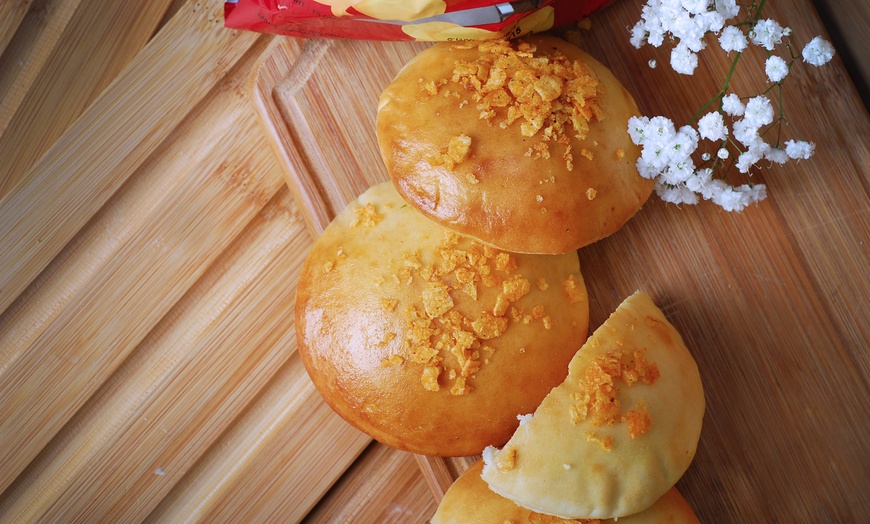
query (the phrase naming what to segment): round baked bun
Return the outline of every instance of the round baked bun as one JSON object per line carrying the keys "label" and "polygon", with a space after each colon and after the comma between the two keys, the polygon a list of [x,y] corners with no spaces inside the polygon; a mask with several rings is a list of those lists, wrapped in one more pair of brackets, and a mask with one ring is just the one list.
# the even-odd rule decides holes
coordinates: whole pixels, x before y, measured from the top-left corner
{"label": "round baked bun", "polygon": [[575,46],[553,36],[537,35],[510,42],[441,43],[423,51],[406,65],[381,95],[377,117],[378,143],[390,177],[405,200],[444,227],[508,251],[522,253],[563,253],[574,250],[614,233],[641,208],[652,192],[654,182],[639,175],[635,164],[640,152],[627,135],[629,117],[640,114],[632,97],[608,69]]}
{"label": "round baked bun", "polygon": [[[582,521],[565,519],[535,512],[517,505],[512,501],[493,492],[481,477],[483,462],[479,461],[474,464],[453,483],[444,496],[431,520],[431,524],[500,524],[508,522],[512,524],[577,524]],[[649,508],[639,513],[619,518],[617,524],[698,524],[699,520],[691,507],[676,488],[671,488]],[[606,519],[599,524],[616,524],[618,520]]]}
{"label": "round baked bun", "polygon": [[518,424],[517,415],[533,411],[550,390],[566,377],[569,361],[586,339],[588,324],[588,302],[576,252],[563,255],[514,255],[463,238],[432,222],[402,200],[388,181],[370,188],[337,216],[315,243],[301,270],[295,312],[298,350],[310,376],[328,404],[350,423],[386,445],[426,455],[461,456],[480,454],[486,446],[506,443]]}

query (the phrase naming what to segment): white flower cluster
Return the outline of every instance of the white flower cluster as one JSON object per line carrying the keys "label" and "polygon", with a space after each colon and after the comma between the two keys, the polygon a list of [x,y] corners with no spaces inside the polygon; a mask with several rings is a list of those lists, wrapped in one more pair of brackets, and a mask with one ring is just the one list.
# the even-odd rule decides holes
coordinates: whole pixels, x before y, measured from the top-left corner
{"label": "white flower cluster", "polygon": [[[729,159],[741,174],[749,174],[751,169],[763,160],[771,164],[783,164],[790,160],[808,159],[814,152],[814,143],[790,140],[781,144],[769,144],[764,140],[765,130],[775,123],[781,125],[782,115],[780,106],[778,120],[775,108],[764,94],[743,99],[732,93],[726,94],[730,78],[730,73],[722,89],[705,108],[718,101],[718,107],[697,119],[697,128],[687,125],[678,129],[671,120],[661,116],[630,118],[628,131],[634,143],[642,148],[636,167],[642,176],[656,180],[656,192],[665,202],[695,204],[703,197],[729,211],[738,211],[767,197],[764,184],[745,184],[733,187],[716,175],[716,170],[724,167]],[[698,64],[698,52],[706,47],[703,38],[709,33],[717,34],[722,51],[743,53],[750,43],[766,50],[765,74],[772,86],[780,88],[796,57],[792,55],[789,61],[771,52],[791,34],[791,30],[770,19],[760,19],[761,3],[744,26],[751,27],[746,34],[736,25],[724,25],[741,12],[736,0],[649,0],[643,9],[641,19],[631,31],[631,43],[638,48],[647,43],[659,48],[667,37],[676,42],[671,53],[671,66],[679,73],[691,75]],[[831,60],[835,49],[827,42],[816,36],[803,50],[803,61],[818,66]],[[716,157],[706,152],[700,155],[701,164],[697,166],[693,157],[702,141],[711,141]],[[734,59],[734,66],[739,58],[739,53]]]}
{"label": "white flower cluster", "polygon": [[725,22],[738,14],[739,8],[735,0],[717,0],[713,2],[706,0],[650,0],[643,8],[640,21],[632,28],[630,41],[637,49],[646,43],[659,48],[664,42],[666,35],[675,38],[677,42],[671,53],[671,66],[678,72],[689,75],[693,73],[698,64],[697,52],[707,47],[703,39],[708,32],[717,33],[724,28]]}

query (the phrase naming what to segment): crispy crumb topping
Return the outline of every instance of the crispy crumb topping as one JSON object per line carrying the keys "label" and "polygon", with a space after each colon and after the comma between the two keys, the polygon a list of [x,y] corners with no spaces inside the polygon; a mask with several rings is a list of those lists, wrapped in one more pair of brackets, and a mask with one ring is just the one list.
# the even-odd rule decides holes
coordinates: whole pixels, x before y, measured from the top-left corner
{"label": "crispy crumb topping", "polygon": [[586,195],[587,199],[591,201],[595,199],[597,195],[597,190],[593,188],[588,188],[586,191]]}
{"label": "crispy crumb topping", "polygon": [[584,289],[577,280],[574,275],[570,275],[562,283],[564,289],[568,297],[569,304],[573,304],[580,301],[584,300],[585,293]]}
{"label": "crispy crumb topping", "polygon": [[652,428],[652,419],[647,409],[642,405],[623,414],[618,397],[620,382],[630,387],[638,382],[649,385],[655,384],[660,375],[657,364],[648,362],[645,351],[637,350],[631,352],[616,350],[612,350],[593,358],[580,380],[580,394],[570,409],[571,422],[575,424],[588,419],[594,426],[611,426],[626,421],[629,433],[632,439],[642,436]]}
{"label": "crispy crumb topping", "polygon": [[[420,382],[426,390],[437,391],[444,387],[452,395],[465,395],[473,391],[473,379],[482,366],[489,363],[495,350],[485,342],[498,338],[509,328],[512,319],[506,314],[518,312],[513,304],[531,291],[532,285],[518,270],[514,256],[446,231],[445,237],[436,249],[433,262],[424,264],[418,252],[407,252],[394,267],[394,279],[397,284],[419,286],[420,292],[416,303],[400,306],[397,300],[386,297],[380,298],[380,305],[387,311],[398,311],[404,330],[400,353],[402,361],[392,357],[385,359],[384,365],[401,365],[408,362],[424,366]],[[455,307],[462,293],[478,302],[480,285],[500,289],[493,306],[481,304],[480,313],[473,315],[463,314]],[[552,320],[540,306],[532,310],[536,320],[540,320],[548,330],[552,325]],[[528,313],[517,321],[527,323],[533,318]],[[547,289],[546,283],[539,280],[538,288]]]}
{"label": "crispy crumb topping", "polygon": [[613,440],[611,436],[599,437],[596,433],[592,432],[587,432],[586,436],[587,440],[591,442],[595,442],[599,444],[603,450],[607,451],[611,451],[612,447],[612,442]]}
{"label": "crispy crumb topping", "polygon": [[364,206],[362,206],[354,210],[356,217],[354,221],[351,225],[352,228],[363,227],[367,229],[370,229],[377,225],[384,217],[376,208],[372,203],[369,203]]}
{"label": "crispy crumb topping", "polygon": [[652,428],[652,419],[647,409],[643,405],[629,411],[625,414],[625,418],[628,424],[629,434],[632,439],[637,438],[647,433]]}
{"label": "crispy crumb topping", "polygon": [[[602,90],[599,80],[590,67],[582,62],[570,59],[557,50],[539,51],[536,46],[525,42],[512,43],[506,40],[478,42],[479,57],[472,61],[459,60],[455,63],[451,81],[461,86],[469,95],[480,118],[504,128],[518,123],[522,135],[526,137],[539,136],[541,140],[528,151],[527,155],[537,158],[550,158],[548,142],[561,144],[567,147],[563,156],[569,171],[574,167],[569,145],[571,135],[582,141],[587,137],[590,122],[599,121],[604,117],[600,102]],[[466,43],[454,46],[461,49],[472,48]],[[426,88],[427,92],[438,87],[434,83]]]}
{"label": "crispy crumb topping", "polygon": [[[451,170],[457,165],[465,161],[469,157],[471,149],[471,138],[467,135],[461,134],[451,138],[447,147],[440,151],[438,155],[429,158],[430,165],[444,165]],[[479,182],[474,175],[468,175],[473,179],[472,183],[477,183]]]}
{"label": "crispy crumb topping", "polygon": [[404,363],[404,358],[397,354],[393,354],[389,357],[382,359],[381,364],[382,367],[396,366],[400,365]]}

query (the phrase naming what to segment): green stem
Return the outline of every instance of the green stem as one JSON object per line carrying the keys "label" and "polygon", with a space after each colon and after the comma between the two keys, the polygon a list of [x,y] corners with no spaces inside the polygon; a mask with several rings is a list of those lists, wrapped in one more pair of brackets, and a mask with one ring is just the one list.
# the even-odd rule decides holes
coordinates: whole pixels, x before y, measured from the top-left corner
{"label": "green stem", "polygon": [[724,83],[719,92],[699,109],[690,119],[686,124],[692,124],[714,103],[721,100],[727,92],[727,90],[730,84],[730,81],[738,63],[742,53],[738,52],[732,62],[731,66]]}

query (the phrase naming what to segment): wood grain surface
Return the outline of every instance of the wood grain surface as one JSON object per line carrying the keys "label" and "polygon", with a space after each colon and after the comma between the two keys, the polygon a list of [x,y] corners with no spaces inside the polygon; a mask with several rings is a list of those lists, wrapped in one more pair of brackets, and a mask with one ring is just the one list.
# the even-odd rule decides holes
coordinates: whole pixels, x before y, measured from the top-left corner
{"label": "wood grain surface", "polygon": [[[669,206],[654,198],[620,233],[579,251],[591,302],[591,326],[596,327],[631,292],[640,288],[650,293],[685,337],[700,366],[707,397],[705,427],[695,462],[679,485],[703,521],[848,522],[870,515],[870,503],[862,491],[870,485],[870,447],[864,437],[868,424],[868,375],[870,260],[865,242],[870,238],[868,183],[870,128],[866,111],[839,60],[823,68],[795,66],[782,92],[788,124],[781,140],[806,138],[817,143],[816,155],[810,160],[764,170],[753,178],[769,185],[769,199],[736,215],[708,205]],[[283,42],[275,42],[256,86],[260,110],[283,165],[289,185],[297,190],[311,232],[322,230],[333,215],[368,186],[387,178],[378,154],[374,131],[377,97],[399,67],[420,50],[420,44],[354,42],[308,43],[301,58]],[[650,48],[636,50],[629,45],[626,31],[638,18],[641,1],[620,1],[592,17],[592,28],[565,35],[609,66],[636,97],[643,113],[685,121],[720,89],[731,62],[712,42],[693,78],[678,75],[667,67],[668,55]],[[817,34],[828,36],[810,4],[798,0],[769,3],[765,15],[792,26],[797,50]],[[764,91],[763,52],[746,52],[730,86],[743,97]],[[420,457],[419,462],[437,498],[467,462]],[[311,59],[319,61],[300,86],[297,68],[311,69]],[[652,70],[647,63],[654,58],[662,65]]]}
{"label": "wood grain surface", "polygon": [[[373,136],[377,96],[398,69],[427,44],[303,41],[229,30],[222,25],[222,3],[178,0],[139,3],[68,0],[0,1],[0,522],[426,522],[449,485],[473,459],[418,457],[383,446],[349,426],[328,408],[310,382],[297,355],[293,322],[294,285],[302,262],[317,235],[336,212],[374,182],[386,179]],[[708,406],[698,457],[678,486],[705,522],[862,522],[870,518],[870,446],[867,442],[870,358],[870,254],[870,120],[839,56],[825,68],[796,67],[783,93],[791,132],[818,143],[815,158],[757,174],[769,187],[770,199],[737,215],[708,206],[676,207],[653,199],[621,232],[580,252],[591,301],[591,326],[597,326],[628,293],[640,288],[652,294],[684,336],[702,371]],[[640,0],[618,0],[572,38],[615,70],[646,112],[684,119],[715,90],[725,64],[711,48],[691,84],[662,66],[649,70],[653,51],[629,48],[625,29],[638,18]],[[825,31],[808,0],[769,1],[768,15],[793,26],[798,45]],[[740,91],[758,87],[760,56],[746,56],[747,70],[734,84]]]}

